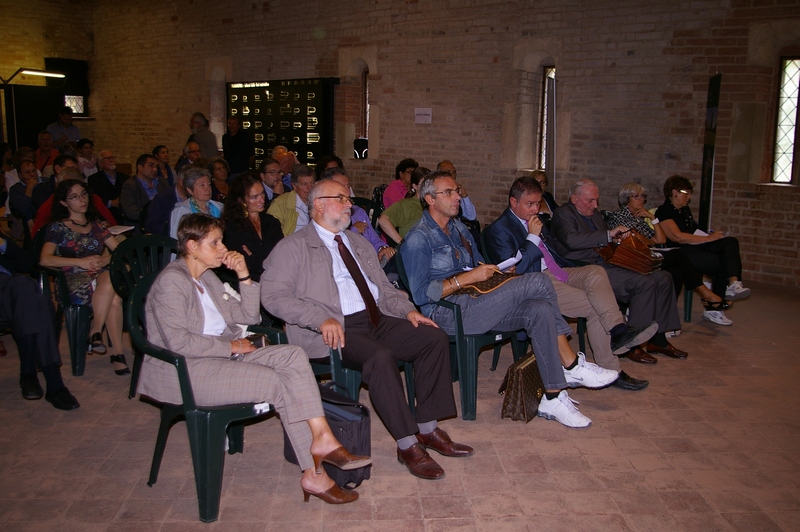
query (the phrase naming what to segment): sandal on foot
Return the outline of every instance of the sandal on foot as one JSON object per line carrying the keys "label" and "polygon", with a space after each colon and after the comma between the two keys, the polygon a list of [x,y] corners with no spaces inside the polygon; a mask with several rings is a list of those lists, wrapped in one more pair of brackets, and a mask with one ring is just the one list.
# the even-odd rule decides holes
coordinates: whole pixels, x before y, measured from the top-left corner
{"label": "sandal on foot", "polygon": [[101,332],[97,332],[90,337],[89,342],[89,353],[100,355],[106,354],[107,348],[103,342],[102,334]]}
{"label": "sandal on foot", "polygon": [[115,373],[120,376],[129,374],[131,373],[126,361],[124,354],[120,354],[116,355],[111,355],[110,360],[114,368]]}

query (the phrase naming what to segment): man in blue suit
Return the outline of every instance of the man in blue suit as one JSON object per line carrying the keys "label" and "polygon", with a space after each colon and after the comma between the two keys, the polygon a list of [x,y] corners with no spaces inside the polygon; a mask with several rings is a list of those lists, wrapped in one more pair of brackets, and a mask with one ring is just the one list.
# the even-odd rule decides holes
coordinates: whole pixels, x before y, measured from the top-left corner
{"label": "man in blue suit", "polygon": [[[620,372],[619,378],[613,385],[622,389],[635,390],[643,389],[648,385],[647,381],[633,378],[621,370],[620,363],[616,354],[624,354],[650,338],[657,330],[656,322],[640,329],[631,328],[627,326],[618,306],[607,275],[602,267],[591,265],[578,267],[562,258],[563,246],[551,235],[538,216],[540,202],[543,192],[540,184],[533,177],[527,176],[516,179],[511,187],[509,195],[509,206],[495,222],[485,229],[488,259],[496,264],[520,253],[521,259],[516,265],[516,273],[544,272],[553,282],[561,312],[570,318],[586,318],[589,341],[597,364],[604,368]],[[643,353],[646,358],[655,358]]]}

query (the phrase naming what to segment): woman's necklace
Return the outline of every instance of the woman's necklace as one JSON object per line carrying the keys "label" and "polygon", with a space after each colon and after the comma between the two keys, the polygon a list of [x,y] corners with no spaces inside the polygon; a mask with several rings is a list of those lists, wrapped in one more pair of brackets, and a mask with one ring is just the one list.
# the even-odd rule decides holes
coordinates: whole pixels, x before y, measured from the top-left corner
{"label": "woman's necklace", "polygon": [[86,228],[90,223],[88,220],[84,223],[82,224],[76,221],[71,218],[69,218],[69,222],[70,221],[76,226],[82,228]]}

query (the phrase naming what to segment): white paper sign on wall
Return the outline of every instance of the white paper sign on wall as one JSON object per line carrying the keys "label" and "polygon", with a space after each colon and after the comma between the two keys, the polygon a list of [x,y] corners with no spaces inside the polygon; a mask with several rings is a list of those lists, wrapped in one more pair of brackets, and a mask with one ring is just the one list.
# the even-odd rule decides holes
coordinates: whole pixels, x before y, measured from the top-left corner
{"label": "white paper sign on wall", "polygon": [[415,108],[415,124],[432,124],[432,108]]}

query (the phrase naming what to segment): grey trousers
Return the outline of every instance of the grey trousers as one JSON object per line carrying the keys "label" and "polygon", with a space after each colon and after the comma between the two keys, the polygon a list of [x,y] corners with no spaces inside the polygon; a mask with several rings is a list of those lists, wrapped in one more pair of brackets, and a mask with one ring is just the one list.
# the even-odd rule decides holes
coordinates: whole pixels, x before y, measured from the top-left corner
{"label": "grey trousers", "polygon": [[233,361],[226,358],[186,358],[196,400],[199,405],[216,405],[255,402],[268,402],[275,407],[294,449],[302,471],[314,466],[310,451],[312,436],[307,420],[324,415],[317,383],[305,352],[299,347],[288,345],[264,347],[246,355],[239,361]]}
{"label": "grey trousers", "polygon": [[602,264],[609,278],[617,300],[629,306],[629,313],[628,324],[633,327],[645,327],[654,321],[658,323],[658,332],[662,333],[668,331],[681,329],[681,325],[671,276],[668,272],[661,270],[645,275],[612,265]]}
{"label": "grey trousers", "polygon": [[[564,389],[566,383],[557,345],[557,335],[569,335],[573,331],[562,317],[554,287],[547,275],[540,273],[528,273],[515,278],[490,293],[474,298],[468,295],[448,296],[447,300],[460,305],[465,334],[481,334],[490,330],[503,331],[525,330],[530,340],[546,390]],[[439,326],[449,334],[454,334],[454,319],[451,311],[442,307],[437,307],[430,316]]]}

